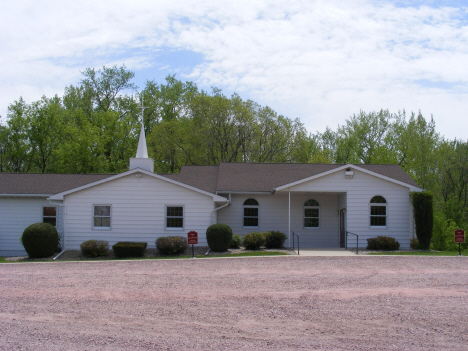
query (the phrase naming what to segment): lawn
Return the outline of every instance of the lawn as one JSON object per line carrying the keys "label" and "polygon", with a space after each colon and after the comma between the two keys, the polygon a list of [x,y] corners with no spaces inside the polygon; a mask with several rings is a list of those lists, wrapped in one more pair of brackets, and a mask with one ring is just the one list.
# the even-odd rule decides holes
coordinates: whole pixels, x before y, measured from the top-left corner
{"label": "lawn", "polygon": [[[207,258],[230,257],[255,257],[274,256],[289,255],[285,252],[271,251],[256,251],[254,252],[245,252],[228,254],[212,255],[195,255],[195,258]],[[96,259],[92,258],[85,258],[86,261],[98,261],[129,260],[152,260],[179,259],[187,259],[193,257],[190,255],[185,255],[179,256],[176,255],[172,256],[168,256],[146,257],[129,257],[121,259],[105,258],[100,258]],[[7,260],[0,256],[0,263],[23,262],[32,262],[32,260],[27,259],[23,259],[16,261]],[[79,261],[83,261],[83,259],[70,259],[53,261],[49,258],[50,259],[39,259],[38,261],[58,262],[69,261],[67,262]]]}
{"label": "lawn", "polygon": [[[416,251],[410,252],[406,251],[404,252],[393,251],[389,252],[370,253],[367,255],[396,255],[401,256],[399,255],[410,256],[458,256],[460,252],[456,251]],[[466,250],[461,252],[462,256],[468,256],[468,250]]]}

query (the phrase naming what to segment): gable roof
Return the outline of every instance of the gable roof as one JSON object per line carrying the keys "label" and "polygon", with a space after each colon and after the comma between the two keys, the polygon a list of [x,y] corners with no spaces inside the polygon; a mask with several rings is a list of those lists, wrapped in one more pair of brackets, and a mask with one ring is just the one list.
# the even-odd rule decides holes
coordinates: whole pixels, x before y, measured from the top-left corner
{"label": "gable roof", "polygon": [[397,165],[367,165],[372,167],[361,167],[361,165],[346,164],[348,165],[337,165],[340,166],[331,170],[318,174],[310,176],[300,180],[285,184],[274,189],[276,191],[283,190],[296,185],[340,171],[350,169],[357,170],[388,181],[407,187],[411,190],[423,189]]}
{"label": "gable roof", "polygon": [[[348,165],[340,164],[288,164],[248,163],[222,163],[218,166],[183,166],[179,174],[171,174],[159,175],[138,169],[139,171],[176,184],[211,194],[221,193],[252,192],[261,192],[270,193],[279,188],[336,171],[348,166],[400,184],[402,183],[411,187],[421,188],[400,166],[392,164],[379,165],[371,164]],[[22,173],[0,173],[0,195],[28,195],[47,196],[66,192],[75,191],[79,188],[96,185],[102,181],[114,179],[129,174],[129,171],[117,175],[113,174],[44,174]]]}
{"label": "gable roof", "polygon": [[[214,191],[218,193],[255,192],[261,192],[270,193],[280,187],[316,176],[324,175],[330,172],[337,171],[342,168],[350,167],[363,170],[375,175],[380,175],[382,178],[397,182],[406,184],[410,187],[415,187],[420,188],[418,184],[399,166],[394,164],[378,164],[356,165],[334,164],[295,164],[273,163],[222,163],[218,166],[183,166],[180,174],[174,175],[165,175],[175,177],[178,181]],[[214,185],[215,178],[218,182]]]}
{"label": "gable roof", "polygon": [[0,195],[47,195],[47,196],[65,191],[87,184],[107,178],[112,176],[112,174],[52,174],[20,173],[0,173]]}
{"label": "gable roof", "polygon": [[122,173],[110,176],[110,177],[103,179],[74,188],[51,196],[50,199],[55,200],[63,200],[64,196],[69,194],[83,190],[104,183],[117,179],[128,176],[128,175],[142,173],[154,178],[159,179],[194,191],[212,197],[213,201],[222,202],[228,201],[225,198],[198,188],[192,186],[188,184],[182,183],[177,181],[149,171],[140,168],[136,168]]}

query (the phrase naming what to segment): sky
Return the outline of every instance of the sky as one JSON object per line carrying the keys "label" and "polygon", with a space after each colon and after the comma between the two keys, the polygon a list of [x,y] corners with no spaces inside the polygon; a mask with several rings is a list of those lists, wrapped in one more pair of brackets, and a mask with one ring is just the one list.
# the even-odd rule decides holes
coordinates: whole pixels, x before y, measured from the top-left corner
{"label": "sky", "polygon": [[447,139],[468,139],[468,1],[329,0],[283,1],[242,0],[230,1],[211,0],[171,1],[115,0],[109,1],[17,0],[0,2],[0,115],[5,124],[8,105],[22,97],[28,104],[45,96],[63,95],[65,86],[79,84],[85,69],[124,65],[136,74],[134,81],[141,90],[148,79],[162,83],[169,73],[182,81],[192,81],[201,89],[221,88],[226,96],[237,93],[245,100],[249,99],[291,118],[299,118],[310,133],[323,132],[327,126],[334,130],[351,116],[361,111],[370,112],[386,109],[394,113],[404,110],[418,112],[428,119],[433,115],[437,131]]}

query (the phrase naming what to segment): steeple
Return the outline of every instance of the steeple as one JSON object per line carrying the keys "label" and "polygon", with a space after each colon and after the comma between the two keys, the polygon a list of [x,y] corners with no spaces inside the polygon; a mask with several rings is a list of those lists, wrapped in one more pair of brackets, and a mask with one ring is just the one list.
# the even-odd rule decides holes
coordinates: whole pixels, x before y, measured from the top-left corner
{"label": "steeple", "polygon": [[144,127],[143,123],[141,123],[141,129],[140,133],[138,146],[136,156],[136,158],[148,158],[147,146],[146,141]]}
{"label": "steeple", "polygon": [[135,158],[130,158],[130,170],[134,169],[139,168],[152,172],[154,172],[154,161],[148,157],[147,145],[146,142],[144,126],[143,121],[143,112],[145,107],[143,105],[143,98],[141,98],[141,113],[141,129],[139,137],[139,141],[136,156]]}

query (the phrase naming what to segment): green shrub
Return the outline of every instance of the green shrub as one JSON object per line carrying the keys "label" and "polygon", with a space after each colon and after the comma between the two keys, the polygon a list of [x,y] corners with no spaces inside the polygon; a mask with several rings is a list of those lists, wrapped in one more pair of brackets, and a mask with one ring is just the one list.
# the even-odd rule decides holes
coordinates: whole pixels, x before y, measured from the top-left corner
{"label": "green shrub", "polygon": [[265,237],[263,233],[257,232],[252,232],[245,235],[244,234],[243,241],[243,245],[246,249],[251,250],[258,250],[262,246],[265,244]]}
{"label": "green shrub", "polygon": [[416,238],[414,238],[410,240],[410,247],[415,250],[420,250],[422,247],[419,243],[418,239]]}
{"label": "green shrub", "polygon": [[159,237],[156,241],[156,246],[158,250],[162,255],[181,254],[186,250],[188,246],[186,238],[181,236],[167,236],[165,237]]}
{"label": "green shrub", "polygon": [[[431,248],[435,250],[442,251],[454,251],[458,250],[458,244],[454,243],[454,231],[459,228],[453,220],[445,218],[444,214],[439,212],[434,217],[434,226],[433,235],[431,239]],[[463,249],[466,247],[466,243],[461,245]]]}
{"label": "green shrub", "polygon": [[277,231],[271,231],[265,233],[265,247],[270,249],[277,248],[282,248],[285,240],[287,239],[286,235],[284,233]]}
{"label": "green shrub", "polygon": [[378,237],[367,239],[368,245],[367,244],[367,249],[372,250],[382,250],[387,251],[398,250],[400,246],[399,242],[394,238],[385,236],[378,236]]}
{"label": "green shrub", "polygon": [[59,237],[58,233],[56,229],[53,225],[46,223],[36,223],[27,227],[24,231],[20,239],[24,247],[30,258],[43,258],[48,257],[54,254],[58,246],[59,242]]}
{"label": "green shrub", "polygon": [[242,239],[240,235],[234,234],[232,238],[232,239],[231,243],[230,248],[234,249],[238,249],[240,246],[242,242]]}
{"label": "green shrub", "polygon": [[224,224],[213,224],[208,227],[206,233],[206,237],[209,248],[213,251],[218,252],[222,252],[227,251],[231,244],[233,234],[231,229],[228,225]]}
{"label": "green shrub", "polygon": [[80,244],[80,246],[83,256],[92,257],[97,257],[104,256],[108,254],[109,246],[107,241],[89,240],[84,242]]}
{"label": "green shrub", "polygon": [[419,242],[425,250],[429,249],[433,231],[433,224],[434,220],[433,215],[433,197],[431,193],[427,192],[411,192],[412,202],[414,211],[414,215],[416,230],[416,234]]}
{"label": "green shrub", "polygon": [[147,242],[119,242],[112,246],[114,253],[117,258],[132,257],[142,257],[147,246]]}

